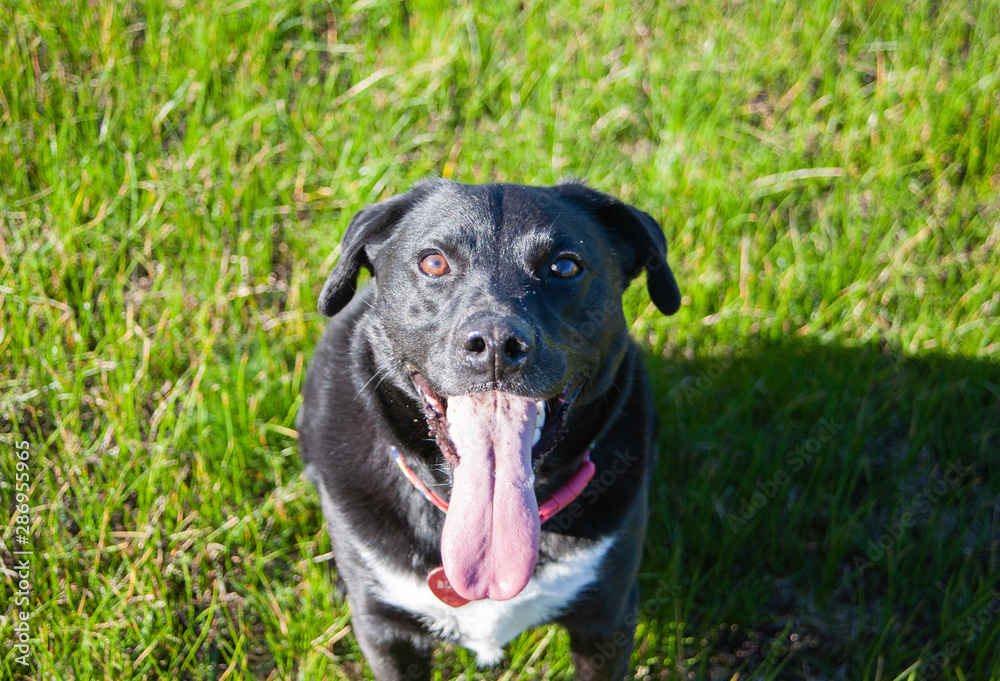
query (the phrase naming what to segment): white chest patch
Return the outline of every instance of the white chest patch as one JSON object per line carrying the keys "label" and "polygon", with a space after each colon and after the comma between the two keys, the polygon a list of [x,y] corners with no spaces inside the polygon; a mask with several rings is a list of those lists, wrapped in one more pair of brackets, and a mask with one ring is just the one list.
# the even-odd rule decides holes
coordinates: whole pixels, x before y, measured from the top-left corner
{"label": "white chest patch", "polygon": [[454,608],[440,601],[431,591],[425,580],[411,573],[398,571],[369,555],[364,557],[379,584],[375,590],[381,600],[418,616],[432,631],[473,651],[481,666],[493,665],[503,658],[502,646],[527,629],[551,620],[563,610],[582,589],[597,578],[599,565],[614,541],[613,535],[547,565],[532,577],[522,592],[507,601],[479,600]]}
{"label": "white chest patch", "polygon": [[[472,650],[481,666],[488,666],[499,662],[503,656],[502,646],[527,629],[552,620],[574,599],[579,592],[597,578],[600,564],[615,540],[615,536],[608,536],[590,546],[564,556],[557,562],[549,563],[531,578],[520,594],[506,601],[479,600],[455,608],[443,603],[433,594],[424,577],[395,569],[355,539],[352,543],[371,572],[376,583],[375,592],[382,601],[411,613],[420,618],[432,632]],[[319,489],[324,515],[329,519],[341,516],[336,505],[312,467],[308,465],[306,472]],[[330,538],[336,546],[336,537]]]}

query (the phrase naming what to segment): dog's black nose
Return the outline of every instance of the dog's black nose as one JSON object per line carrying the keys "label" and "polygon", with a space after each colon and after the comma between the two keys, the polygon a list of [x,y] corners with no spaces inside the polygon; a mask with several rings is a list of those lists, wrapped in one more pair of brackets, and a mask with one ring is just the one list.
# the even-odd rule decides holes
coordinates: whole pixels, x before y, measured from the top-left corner
{"label": "dog's black nose", "polygon": [[535,337],[531,327],[516,318],[506,317],[475,320],[467,325],[460,350],[467,364],[478,372],[493,374],[494,379],[518,370],[525,364],[535,346]]}

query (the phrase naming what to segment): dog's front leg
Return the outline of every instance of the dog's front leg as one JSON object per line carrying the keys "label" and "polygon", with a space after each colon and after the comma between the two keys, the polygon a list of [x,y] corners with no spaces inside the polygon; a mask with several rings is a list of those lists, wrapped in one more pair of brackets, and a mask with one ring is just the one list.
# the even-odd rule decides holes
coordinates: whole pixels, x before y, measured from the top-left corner
{"label": "dog's front leg", "polygon": [[571,656],[579,681],[620,681],[628,677],[628,666],[633,648],[638,612],[638,586],[634,583],[622,608],[616,617],[604,619],[569,618],[561,620],[570,635]]}
{"label": "dog's front leg", "polygon": [[426,681],[430,679],[430,642],[418,633],[400,627],[394,619],[371,611],[361,612],[352,607],[352,624],[356,638],[378,681]]}

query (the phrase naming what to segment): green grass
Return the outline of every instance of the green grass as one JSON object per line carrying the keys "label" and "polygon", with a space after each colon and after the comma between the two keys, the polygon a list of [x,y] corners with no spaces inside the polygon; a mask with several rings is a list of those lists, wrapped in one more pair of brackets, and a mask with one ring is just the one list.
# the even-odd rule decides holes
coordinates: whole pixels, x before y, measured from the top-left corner
{"label": "green grass", "polygon": [[[329,550],[316,495],[301,475],[294,430],[301,381],[324,323],[315,301],[343,228],[356,210],[429,176],[541,184],[574,175],[638,205],[662,221],[685,298],[678,316],[659,317],[638,284],[626,296],[627,315],[648,357],[662,424],[634,668],[639,679],[1000,680],[1000,41],[1000,4],[995,1],[793,2],[492,3],[440,12],[430,3],[245,0],[229,3],[7,0],[0,12],[0,488],[5,510],[15,510],[16,443],[30,446],[30,605],[16,604],[16,512],[4,517],[0,609],[0,676],[40,679],[342,679],[367,673],[323,558]],[[509,647],[510,662],[485,677],[570,679],[567,635],[553,626],[524,634]],[[479,677],[468,652],[447,646],[436,661],[441,679]],[[17,665],[15,617],[29,612],[31,667]]]}

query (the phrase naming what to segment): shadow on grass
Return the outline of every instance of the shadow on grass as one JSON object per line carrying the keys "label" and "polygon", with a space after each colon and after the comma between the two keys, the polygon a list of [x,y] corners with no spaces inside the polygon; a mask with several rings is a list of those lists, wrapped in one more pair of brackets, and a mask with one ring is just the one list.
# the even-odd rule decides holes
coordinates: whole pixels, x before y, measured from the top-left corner
{"label": "shadow on grass", "polygon": [[893,678],[920,660],[919,678],[935,678],[946,668],[960,667],[969,678],[993,678],[1000,641],[1000,577],[996,574],[1000,528],[1000,478],[995,474],[1000,446],[1000,364],[933,354],[912,358],[875,347],[849,349],[796,340],[760,342],[717,357],[647,357],[661,420],[660,451],[644,567],[640,646],[633,663],[676,668],[678,659],[705,678],[730,678],[738,671],[790,679],[849,671],[852,678]]}

